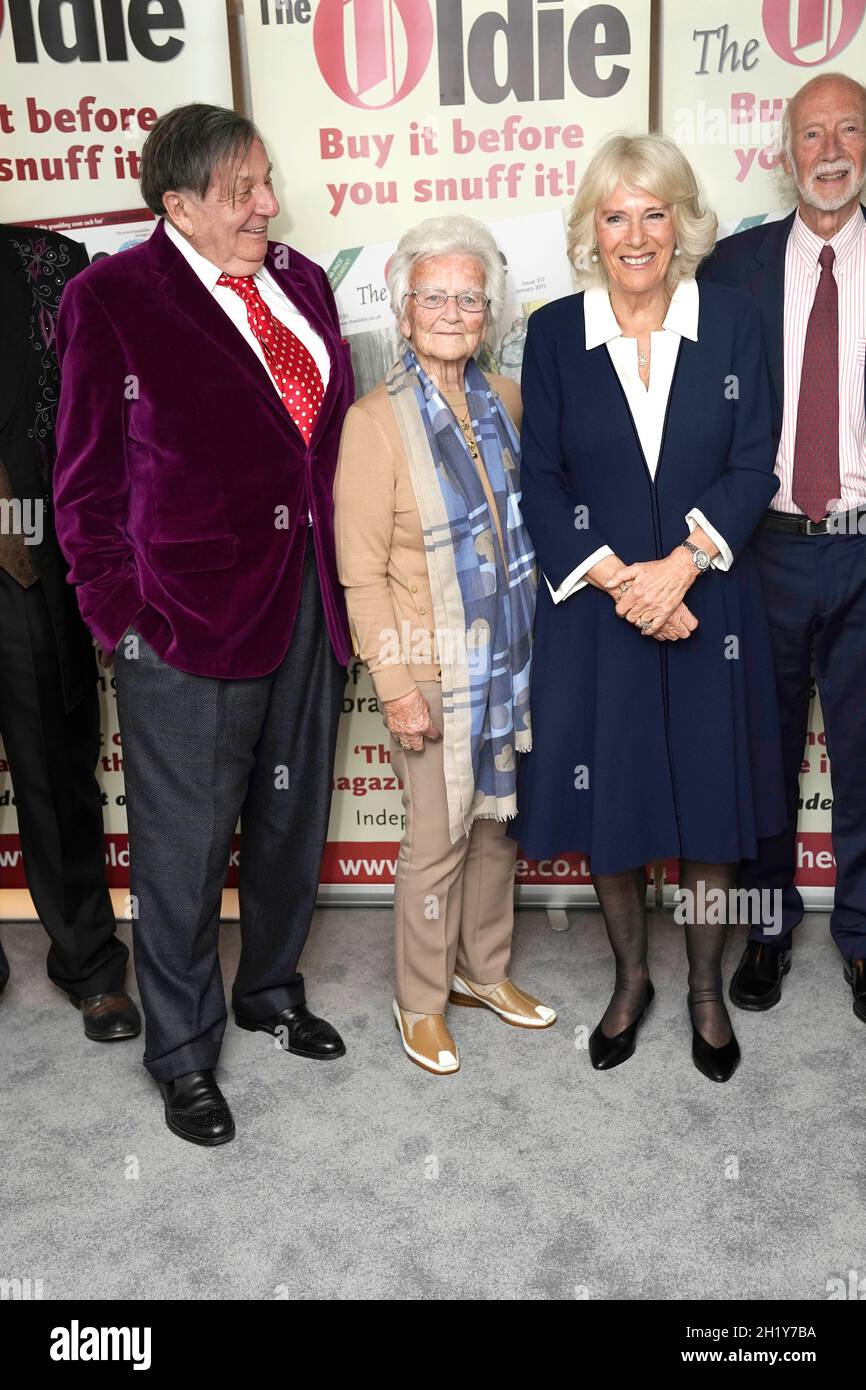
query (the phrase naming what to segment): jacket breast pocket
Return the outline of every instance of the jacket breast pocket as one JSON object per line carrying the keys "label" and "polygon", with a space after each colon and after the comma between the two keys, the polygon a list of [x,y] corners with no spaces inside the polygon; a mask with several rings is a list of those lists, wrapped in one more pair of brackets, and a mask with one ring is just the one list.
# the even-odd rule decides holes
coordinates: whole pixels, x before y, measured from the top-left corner
{"label": "jacket breast pocket", "polygon": [[235,564],[237,552],[237,539],[233,534],[200,539],[175,540],[151,543],[147,549],[154,569],[164,573],[189,573],[228,569]]}

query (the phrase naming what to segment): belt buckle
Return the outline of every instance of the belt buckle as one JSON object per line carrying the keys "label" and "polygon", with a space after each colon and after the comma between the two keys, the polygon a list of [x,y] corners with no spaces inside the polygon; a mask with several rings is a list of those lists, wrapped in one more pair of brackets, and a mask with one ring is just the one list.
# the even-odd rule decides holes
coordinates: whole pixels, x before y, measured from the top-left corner
{"label": "belt buckle", "polygon": [[[827,518],[826,516],[818,522],[814,522],[810,517],[806,517],[806,534],[810,536],[815,535],[826,534],[826,524]],[[823,526],[824,530],[812,530],[813,526],[817,528]]]}

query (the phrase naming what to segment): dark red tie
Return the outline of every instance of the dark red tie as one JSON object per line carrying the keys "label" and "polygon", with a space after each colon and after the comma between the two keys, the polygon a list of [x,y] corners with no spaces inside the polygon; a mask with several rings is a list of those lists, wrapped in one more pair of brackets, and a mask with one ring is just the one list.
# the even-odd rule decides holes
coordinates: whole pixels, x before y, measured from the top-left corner
{"label": "dark red tie", "polygon": [[799,395],[793,466],[792,499],[808,517],[817,522],[828,514],[829,505],[840,498],[839,442],[838,291],[832,268],[836,257],[833,248],[825,244],[819,256],[820,276],[806,331]]}
{"label": "dark red tie", "polygon": [[244,302],[250,328],[260,344],[268,367],[280,391],[281,397],[292,419],[308,444],[324,397],[324,389],[320,372],[310,352],[297,336],[269,310],[251,276],[235,277],[222,273],[217,283],[235,291]]}

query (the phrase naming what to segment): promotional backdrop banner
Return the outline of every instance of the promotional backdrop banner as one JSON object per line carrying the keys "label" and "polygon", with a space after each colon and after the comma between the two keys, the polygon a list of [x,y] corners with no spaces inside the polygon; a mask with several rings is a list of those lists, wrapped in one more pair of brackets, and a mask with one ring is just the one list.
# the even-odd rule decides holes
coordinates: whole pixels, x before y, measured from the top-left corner
{"label": "promotional backdrop banner", "polygon": [[274,154],[277,193],[283,203],[282,229],[301,250],[366,245],[395,237],[422,217],[455,210],[498,219],[565,205],[599,137],[616,128],[646,123],[649,86],[649,0],[619,0],[618,4],[553,3],[517,0],[317,0],[292,4],[276,0],[247,0],[245,15],[254,114]]}
{"label": "promotional backdrop banner", "polygon": [[[866,73],[866,0],[703,0],[699,7],[690,0],[664,0],[662,12],[661,85],[663,127],[688,155],[725,234],[785,216],[797,203],[796,189],[779,166],[777,157],[779,126],[786,103],[802,85],[822,72],[844,72],[862,82]],[[835,878],[831,839],[832,788],[820,704],[813,691],[801,786],[798,884],[814,888],[831,889]]]}
{"label": "promotional backdrop banner", "polygon": [[[86,246],[91,259],[112,253],[150,235],[155,219],[142,205],[138,184],[140,148],[158,115],[185,100],[193,98],[231,106],[232,98],[225,5],[219,0],[0,0],[0,218],[7,223],[27,223],[63,230]],[[109,882],[116,887],[128,883],[127,835],[121,753],[112,674],[101,675],[102,747],[99,776],[103,791]],[[4,751],[0,743],[0,887],[25,887],[12,789]]]}
{"label": "promotional backdrop banner", "polygon": [[96,218],[142,207],[138,185],[140,148],[159,115],[184,100],[196,99],[232,105],[226,12],[221,0],[0,0],[0,195],[4,222],[49,222],[68,217]]}
{"label": "promotional backdrop banner", "polygon": [[[272,230],[319,260],[331,276],[361,393],[380,379],[395,354],[396,339],[385,287],[388,260],[401,233],[423,217],[457,211],[478,216],[494,231],[507,268],[507,310],[481,353],[482,366],[519,378],[528,315],[539,305],[572,289],[565,253],[564,213],[593,149],[611,131],[647,128],[650,74],[649,0],[587,5],[581,0],[246,0],[245,20],[254,112],[274,160],[282,213]],[[0,0],[0,217],[65,229],[86,244],[92,257],[108,254],[150,234],[154,221],[141,205],[136,181],[141,143],[161,112],[187,98],[231,104],[226,15],[222,0]],[[784,104],[801,83],[824,69],[860,74],[866,66],[865,0],[664,0],[658,71],[662,125],[688,153],[726,232],[784,215],[794,198],[775,167],[772,145]],[[380,711],[364,668],[356,661],[348,672],[334,781],[334,801],[322,883],[352,887],[391,884],[404,818]],[[799,882],[829,890],[834,878],[830,833],[831,786],[820,710],[815,699],[804,759]],[[127,846],[120,742],[111,672],[101,676],[104,721],[101,768],[110,882],[127,883]],[[0,887],[24,885],[11,785],[0,746]],[[518,883],[567,889],[588,883],[587,865],[576,855],[549,862],[518,861]]]}
{"label": "promotional backdrop banner", "polygon": [[[245,0],[245,20],[253,110],[275,166],[275,190],[282,206],[275,231],[328,270],[352,354],[359,395],[374,387],[395,359],[399,343],[385,285],[388,262],[401,233],[427,217],[463,213],[484,220],[496,237],[507,270],[506,309],[479,356],[483,368],[519,378],[527,318],[537,306],[573,290],[565,246],[565,212],[599,140],[616,129],[646,129],[648,119],[650,10],[648,0],[620,0],[617,4],[524,0]],[[338,746],[329,837],[321,878],[326,885],[390,885],[404,819],[400,791],[390,766],[387,735],[366,669],[358,662],[350,668]],[[572,886],[589,883],[586,866],[577,855],[548,864],[518,863],[518,883]]]}
{"label": "promotional backdrop banner", "polygon": [[662,0],[661,86],[663,127],[687,153],[725,233],[785,215],[796,202],[796,191],[778,168],[774,146],[784,106],[796,90],[821,71],[845,72],[862,82],[866,68],[866,0],[700,0]]}

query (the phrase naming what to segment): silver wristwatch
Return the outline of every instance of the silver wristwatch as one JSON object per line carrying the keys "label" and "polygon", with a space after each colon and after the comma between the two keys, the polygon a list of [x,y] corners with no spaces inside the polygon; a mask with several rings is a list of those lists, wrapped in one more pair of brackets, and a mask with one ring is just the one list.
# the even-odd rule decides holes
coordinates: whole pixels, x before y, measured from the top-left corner
{"label": "silver wristwatch", "polygon": [[706,551],[699,548],[690,541],[686,540],[681,543],[690,553],[694,564],[699,571],[703,572],[710,568],[711,564],[710,558]]}

